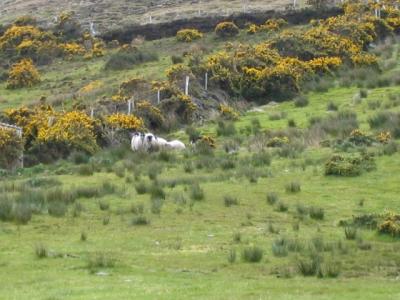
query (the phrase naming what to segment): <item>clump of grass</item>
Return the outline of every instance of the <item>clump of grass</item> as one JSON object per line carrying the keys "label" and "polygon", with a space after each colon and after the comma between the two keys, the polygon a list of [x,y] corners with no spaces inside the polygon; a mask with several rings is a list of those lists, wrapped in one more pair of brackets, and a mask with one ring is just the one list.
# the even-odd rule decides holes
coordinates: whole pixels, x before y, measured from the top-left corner
{"label": "clump of grass", "polygon": [[333,102],[331,101],[329,102],[328,102],[327,106],[327,110],[330,111],[336,111],[338,110],[338,106]]}
{"label": "clump of grass", "polygon": [[166,196],[165,192],[160,184],[156,182],[154,182],[153,185],[151,185],[148,191],[150,193],[151,197],[151,199],[163,199],[163,201],[166,197]]}
{"label": "clump of grass", "polygon": [[83,205],[80,202],[76,202],[73,208],[72,213],[72,214],[74,218],[79,217],[84,209]]}
{"label": "clump of grass", "polygon": [[252,158],[251,159],[251,164],[255,167],[259,167],[268,166],[270,165],[272,160],[270,152],[262,151],[261,152],[253,154]]}
{"label": "clump of grass", "polygon": [[279,233],[279,229],[275,227],[272,223],[269,223],[267,228],[269,233],[273,234],[277,234]]}
{"label": "clump of grass", "polygon": [[195,169],[194,164],[190,161],[186,161],[183,165],[184,172],[187,173],[193,173],[194,169]]}
{"label": "clump of grass", "polygon": [[309,101],[307,97],[303,95],[301,95],[299,96],[294,99],[294,103],[295,107],[301,108],[299,107],[306,107],[309,103]]}
{"label": "clump of grass", "polygon": [[280,212],[287,212],[288,210],[288,205],[282,201],[279,201],[276,205],[276,210]]}
{"label": "clump of grass", "polygon": [[299,258],[297,261],[297,268],[300,274],[306,277],[309,276],[315,276],[320,269],[321,261],[320,263],[320,259],[317,255],[309,258]]}
{"label": "clump of grass", "polygon": [[309,209],[309,214],[312,219],[319,220],[323,220],[324,218],[324,209],[319,207],[311,206]]}
{"label": "clump of grass", "polygon": [[110,215],[107,215],[103,217],[102,224],[105,226],[109,224],[110,222]]}
{"label": "clump of grass", "polygon": [[115,267],[115,265],[116,261],[114,257],[108,253],[100,252],[99,252],[89,256],[87,264],[87,268],[92,272],[94,272],[99,269],[107,268],[111,268]]}
{"label": "clump of grass", "polygon": [[162,173],[162,169],[163,169],[161,165],[157,163],[154,163],[150,165],[148,169],[148,176],[150,180],[156,180],[158,176]]}
{"label": "clump of grass", "polygon": [[344,229],[346,239],[349,240],[355,240],[357,236],[357,228],[354,226],[346,226]]}
{"label": "clump of grass", "polygon": [[235,125],[233,122],[223,121],[222,120],[218,122],[216,131],[218,136],[232,136],[236,134],[237,133]]}
{"label": "clump of grass", "polygon": [[10,197],[5,194],[1,195],[0,196],[0,220],[3,221],[9,221],[11,220],[13,216],[12,215],[13,201]]}
{"label": "clump of grass", "polygon": [[204,200],[205,196],[204,194],[204,190],[202,189],[198,183],[194,183],[196,184],[191,185],[190,190],[190,196],[192,200],[196,201],[200,201]]}
{"label": "clump of grass", "polygon": [[363,251],[368,251],[372,249],[372,244],[368,242],[365,242],[362,238],[358,237],[357,240],[357,245],[358,249],[359,249]]}
{"label": "clump of grass", "polygon": [[235,263],[237,255],[236,254],[236,250],[234,249],[230,249],[229,253],[228,254],[228,262],[232,264],[233,263]]}
{"label": "clump of grass", "polygon": [[44,244],[40,243],[39,243],[35,245],[35,254],[37,258],[41,259],[45,258],[49,256],[49,252],[47,248]]}
{"label": "clump of grass", "polygon": [[137,194],[142,195],[146,193],[147,191],[147,187],[145,183],[143,182],[139,182],[139,183],[135,185],[135,189],[137,193]]}
{"label": "clump of grass", "polygon": [[152,198],[151,201],[151,209],[150,209],[153,214],[159,215],[161,212],[164,202],[162,199],[158,198]]}
{"label": "clump of grass", "polygon": [[275,240],[274,241],[272,244],[272,252],[274,256],[279,257],[284,257],[288,255],[288,250],[286,240],[283,238],[279,238]]}
{"label": "clump of grass", "polygon": [[126,172],[126,168],[125,168],[124,164],[120,163],[118,163],[114,165],[113,170],[113,171],[117,177],[121,178],[125,177]]}
{"label": "clump of grass", "polygon": [[302,217],[308,214],[309,212],[309,211],[308,207],[300,203],[299,202],[296,206],[296,210],[298,215]]}
{"label": "clump of grass", "polygon": [[77,171],[79,175],[84,176],[92,176],[94,173],[94,169],[93,165],[89,164],[83,164],[79,166]]}
{"label": "clump of grass", "polygon": [[48,211],[49,215],[56,217],[64,217],[68,210],[67,204],[62,201],[52,201],[48,203]]}
{"label": "clump of grass", "polygon": [[240,232],[237,232],[233,234],[233,242],[238,243],[240,243],[242,238],[242,236]]}
{"label": "clump of grass", "polygon": [[82,231],[80,236],[80,240],[83,242],[87,241],[87,239],[88,237],[86,232]]}
{"label": "clump of grass", "polygon": [[225,196],[224,197],[224,204],[226,207],[230,207],[236,205],[240,204],[239,203],[236,197],[231,196],[227,195]]}
{"label": "clump of grass", "polygon": [[271,205],[272,205],[276,204],[279,200],[279,199],[278,195],[274,192],[268,192],[267,195],[267,203]]}
{"label": "clump of grass", "polygon": [[368,96],[368,90],[366,89],[360,89],[359,94],[360,98],[367,98]]}
{"label": "clump of grass", "polygon": [[132,204],[131,208],[131,212],[136,215],[139,215],[144,213],[144,204],[142,203],[138,203],[136,204]]}
{"label": "clump of grass", "polygon": [[16,204],[13,210],[13,218],[16,223],[19,224],[25,225],[26,224],[31,220],[32,216],[32,210],[29,204],[30,203],[19,203],[17,204]]}
{"label": "clump of grass", "polygon": [[291,193],[297,193],[301,191],[301,187],[300,183],[296,181],[293,181],[285,185],[286,192]]}
{"label": "clump of grass", "polygon": [[296,123],[294,119],[289,119],[288,122],[288,127],[293,128],[297,127],[296,126]]}
{"label": "clump of grass", "polygon": [[131,221],[131,225],[140,226],[148,225],[150,224],[150,220],[145,216],[143,215],[139,215],[134,217],[133,218]]}
{"label": "clump of grass", "polygon": [[104,211],[109,210],[110,206],[110,205],[107,201],[101,200],[100,200],[98,204],[99,204],[99,206],[100,210]]}
{"label": "clump of grass", "polygon": [[340,275],[341,269],[341,265],[339,262],[335,261],[330,261],[324,263],[320,271],[320,274],[322,274],[318,277],[336,278]]}
{"label": "clump of grass", "polygon": [[242,251],[242,257],[243,261],[251,263],[256,263],[261,261],[263,257],[264,252],[263,249],[257,246],[248,246],[250,247],[245,247]]}

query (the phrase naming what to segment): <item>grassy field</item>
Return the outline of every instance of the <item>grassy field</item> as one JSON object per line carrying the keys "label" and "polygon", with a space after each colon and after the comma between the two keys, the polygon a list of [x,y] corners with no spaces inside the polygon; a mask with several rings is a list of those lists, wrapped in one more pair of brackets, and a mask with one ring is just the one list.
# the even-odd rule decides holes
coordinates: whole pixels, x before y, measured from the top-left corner
{"label": "grassy field", "polygon": [[[322,78],[304,97],[307,103],[298,104],[299,100],[270,104],[242,112],[236,121],[211,120],[193,126],[203,135],[210,135],[216,139],[216,149],[190,147],[182,152],[133,153],[127,145],[101,151],[92,157],[75,153],[69,158],[50,165],[40,165],[8,174],[0,174],[0,299],[223,299],[372,299],[399,299],[400,251],[399,238],[379,233],[376,226],[355,226],[352,217],[379,218],[389,211],[399,214],[400,125],[399,44],[393,40],[376,46],[374,52],[379,54],[382,72],[365,69],[351,70]],[[31,89],[7,90],[4,83],[0,84],[0,110],[37,102],[42,96],[55,105],[71,105],[74,97],[93,105],[98,98],[114,95],[122,81],[133,76],[142,76],[147,79],[164,79],[166,69],[172,64],[170,56],[183,54],[189,46],[170,39],[143,43],[141,51],[156,50],[160,60],[139,65],[125,71],[105,71],[104,66],[112,51],[104,57],[89,61],[79,60],[59,61],[40,69],[44,81]],[[373,154],[375,167],[349,177],[326,175],[326,162],[334,155],[351,155]],[[216,51],[225,45],[208,33],[195,47]],[[359,145],[350,141],[350,133],[357,126],[374,142]],[[266,38],[263,34],[250,36],[242,32],[236,41],[254,44]],[[376,142],[375,136],[384,129],[396,133],[388,144]],[[95,80],[103,84],[91,94],[81,96],[80,89]],[[169,134],[168,138],[179,138],[189,145],[189,135],[183,129]],[[288,144],[274,146],[268,143],[276,137],[288,137]],[[353,125],[344,111],[354,113],[358,124]],[[372,126],[371,118],[382,127]]]}
{"label": "grassy field", "polygon": [[[111,183],[115,189],[106,195],[80,197],[63,212],[61,217],[50,216],[45,208],[35,215],[27,226],[0,221],[0,293],[2,299],[119,299],[123,298],[162,299],[398,299],[400,292],[397,282],[400,264],[398,240],[377,234],[375,230],[358,229],[356,240],[347,240],[339,221],[351,219],[353,215],[399,211],[397,174],[400,167],[400,154],[376,156],[377,170],[355,177],[330,177],[324,175],[324,163],[334,149],[311,146],[294,158],[283,158],[271,149],[272,163],[249,168],[248,160],[254,153],[247,150],[253,136],[241,133],[257,117],[263,130],[286,129],[287,119],[292,119],[303,129],[311,116],[327,116],[326,103],[333,99],[340,109],[350,109],[357,113],[361,128],[369,132],[367,118],[378,111],[369,109],[367,102],[376,99],[385,102],[388,95],[399,92],[398,86],[371,89],[367,99],[360,101],[353,100],[359,89],[354,87],[333,88],[328,91],[309,95],[309,106],[297,109],[292,102],[263,107],[264,112],[247,113],[235,124],[238,132],[235,136],[242,140],[239,153],[230,155],[223,152],[222,145],[233,137],[218,137],[217,141],[219,146],[213,157],[193,154],[152,154],[141,157],[129,152],[118,149],[98,154],[88,165],[76,165],[67,160],[50,167],[38,166],[2,180],[0,187],[10,195],[24,189],[9,185],[35,181],[39,182],[33,190],[46,193],[61,187],[65,192],[84,187],[100,188],[103,182]],[[331,278],[303,277],[298,270],[298,262],[310,255],[320,255],[327,267],[339,266],[339,273]],[[245,248],[258,246],[264,254],[259,263],[248,263],[241,258]],[[273,248],[279,239],[293,240],[301,250],[281,253]],[[166,197],[159,203],[148,193],[138,193],[138,186],[161,187]],[[323,219],[315,219],[302,212],[301,207],[323,208]],[[100,165],[93,174],[83,175],[82,169],[96,162]],[[292,182],[300,184],[302,191],[295,193],[288,192],[286,186]],[[280,200],[273,205],[267,203],[267,193],[275,192]],[[197,183],[204,194],[202,199],[193,197],[192,190]],[[200,130],[215,135],[216,125],[208,124]],[[287,114],[282,120],[270,121],[270,115],[283,112]],[[234,167],[223,167],[222,159],[233,159]],[[146,225],[137,225],[139,216],[148,221]],[[226,205],[226,197],[234,199],[232,206]],[[372,147],[371,151],[381,153],[380,148]],[[281,209],[280,202],[287,206],[287,210]],[[175,134],[184,138],[183,132]],[[232,253],[237,255],[233,262]]]}

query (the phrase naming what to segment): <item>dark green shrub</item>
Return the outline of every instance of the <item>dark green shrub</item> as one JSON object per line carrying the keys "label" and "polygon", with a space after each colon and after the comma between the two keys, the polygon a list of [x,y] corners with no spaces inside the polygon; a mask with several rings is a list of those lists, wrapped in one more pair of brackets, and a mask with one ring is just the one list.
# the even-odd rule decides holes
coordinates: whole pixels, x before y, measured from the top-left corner
{"label": "dark green shrub", "polygon": [[349,240],[355,240],[357,236],[357,228],[353,226],[346,226],[344,229],[346,239]]}
{"label": "dark green shrub", "polygon": [[32,216],[32,210],[29,204],[21,202],[16,204],[13,209],[13,218],[16,223],[19,224],[25,225],[26,224],[31,220]]}
{"label": "dark green shrub", "polygon": [[397,142],[393,141],[390,141],[389,143],[383,146],[383,151],[384,155],[386,155],[390,156],[394,154],[399,151],[399,146]]}
{"label": "dark green shrub", "polygon": [[137,194],[141,195],[146,193],[147,191],[147,187],[145,183],[143,182],[139,182],[139,183],[135,185],[135,187]]}
{"label": "dark green shrub", "polygon": [[61,201],[52,201],[48,203],[48,211],[49,215],[56,217],[64,217],[68,210],[68,208],[65,202]]}
{"label": "dark green shrub", "polygon": [[191,199],[195,201],[199,201],[204,200],[205,195],[203,190],[197,182],[190,187],[190,195]]}
{"label": "dark green shrub", "polygon": [[251,263],[256,263],[261,261],[264,253],[263,249],[257,246],[249,246],[251,247],[247,247],[242,250],[242,257],[243,261]]}
{"label": "dark green shrub", "polygon": [[99,206],[100,210],[104,211],[109,210],[110,206],[111,205],[107,202],[103,200],[100,200],[98,204],[99,204]]}
{"label": "dark green shrub", "polygon": [[267,195],[267,200],[268,204],[273,205],[278,202],[279,198],[277,194],[274,192],[268,192]]}
{"label": "dark green shrub", "polygon": [[133,225],[142,226],[150,224],[150,220],[145,216],[143,215],[140,215],[136,216],[132,219],[131,224]]}
{"label": "dark green shrub", "polygon": [[315,276],[320,269],[321,262],[319,257],[313,256],[315,257],[307,258],[302,258],[297,260],[297,268],[300,274],[304,276]]}
{"label": "dark green shrub", "polygon": [[323,220],[324,218],[324,209],[322,208],[311,206],[309,209],[309,213],[311,218],[314,219],[319,220]]}
{"label": "dark green shrub", "polygon": [[288,210],[288,205],[285,203],[281,201],[279,201],[276,206],[276,210],[280,212],[287,212]]}
{"label": "dark green shrub", "polygon": [[47,248],[44,244],[40,243],[39,243],[35,245],[35,254],[37,258],[41,259],[45,258],[49,256],[49,252]]}
{"label": "dark green shrub", "polygon": [[270,153],[265,151],[261,151],[261,152],[253,154],[251,158],[251,162],[254,167],[259,167],[268,166],[271,164],[272,158]]}
{"label": "dark green shrub", "polygon": [[216,131],[218,136],[231,136],[236,134],[236,128],[233,122],[223,121],[222,120],[218,122]]}
{"label": "dark green shrub", "polygon": [[334,102],[330,101],[327,105],[327,110],[330,111],[337,111],[338,109],[338,107]]}
{"label": "dark green shrub", "polygon": [[184,62],[184,58],[181,56],[176,55],[172,55],[171,58],[172,63],[175,64],[180,64]]}
{"label": "dark green shrub", "polygon": [[301,95],[297,96],[294,100],[294,103],[295,107],[301,108],[302,107],[306,107],[309,103],[309,101],[307,97],[303,95]]}
{"label": "dark green shrub", "polygon": [[226,207],[230,207],[235,205],[239,205],[239,203],[236,197],[232,197],[232,196],[227,195],[225,196],[224,197],[224,204]]}
{"label": "dark green shrub", "polygon": [[93,165],[89,164],[83,164],[78,167],[78,174],[82,176],[92,176],[94,172],[94,168]]}
{"label": "dark green shrub", "polygon": [[368,172],[374,170],[376,167],[374,157],[370,155],[366,154],[352,154],[344,155],[334,154],[325,165],[325,175],[348,176],[358,176],[364,171]]}
{"label": "dark green shrub", "polygon": [[301,191],[301,187],[300,183],[296,181],[293,181],[285,185],[286,192],[291,193],[297,193]]}
{"label": "dark green shrub", "polygon": [[112,254],[107,253],[100,252],[92,254],[88,257],[87,267],[91,272],[94,272],[99,269],[109,268],[113,268],[115,266],[116,260],[115,258],[110,255]]}
{"label": "dark green shrub", "polygon": [[4,194],[2,195],[0,195],[0,220],[3,221],[10,221],[12,218],[13,201],[12,198]]}

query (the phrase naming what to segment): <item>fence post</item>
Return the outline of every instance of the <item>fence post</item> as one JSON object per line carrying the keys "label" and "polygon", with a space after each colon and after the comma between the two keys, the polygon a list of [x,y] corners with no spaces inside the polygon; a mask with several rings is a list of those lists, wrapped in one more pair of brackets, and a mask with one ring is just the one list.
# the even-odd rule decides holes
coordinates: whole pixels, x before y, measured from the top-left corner
{"label": "fence post", "polygon": [[90,116],[93,120],[94,116],[94,110],[95,109],[91,108],[90,115]]}
{"label": "fence post", "polygon": [[188,96],[189,94],[189,83],[190,77],[188,76],[186,76],[185,89],[185,95]]}
{"label": "fence post", "polygon": [[160,103],[161,98],[160,100],[161,97],[161,93],[159,88],[157,91],[157,104],[161,104]]}
{"label": "fence post", "polygon": [[207,92],[208,88],[208,72],[206,72],[205,75],[205,89]]}
{"label": "fence post", "polygon": [[128,115],[132,114],[131,113],[132,107],[132,100],[128,100]]}

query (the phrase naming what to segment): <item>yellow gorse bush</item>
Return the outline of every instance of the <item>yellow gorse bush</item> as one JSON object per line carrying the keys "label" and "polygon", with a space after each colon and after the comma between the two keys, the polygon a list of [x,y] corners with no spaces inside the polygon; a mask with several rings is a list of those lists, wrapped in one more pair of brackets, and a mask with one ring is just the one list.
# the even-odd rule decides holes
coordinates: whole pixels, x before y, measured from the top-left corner
{"label": "yellow gorse bush", "polygon": [[142,119],[139,118],[133,115],[128,115],[117,113],[109,116],[108,116],[106,120],[108,125],[112,127],[112,128],[119,129],[138,130],[142,129],[144,124],[143,123]]}
{"label": "yellow gorse bush", "polygon": [[199,31],[195,29],[181,29],[183,30],[179,30],[176,35],[177,40],[181,42],[185,42],[189,43],[195,40],[200,39],[203,37],[203,34]]}
{"label": "yellow gorse bush", "polygon": [[8,129],[0,128],[0,168],[11,168],[16,161],[19,157],[23,148],[23,143],[22,139],[18,137],[15,131]]}
{"label": "yellow gorse bush", "polygon": [[43,143],[51,141],[66,143],[73,148],[80,149],[92,154],[98,150],[96,139],[94,132],[94,125],[93,121],[86,113],[79,111],[73,111],[62,114],[59,114],[55,119],[53,124],[50,126],[45,126],[39,129],[37,139],[38,143]]}
{"label": "yellow gorse bush", "polygon": [[39,73],[33,63],[31,59],[23,59],[19,62],[14,64],[11,68],[8,75],[7,88],[12,89],[27,87],[30,87],[40,82],[40,77]]}
{"label": "yellow gorse bush", "polygon": [[238,111],[237,113],[232,107],[228,105],[220,104],[219,110],[220,112],[221,117],[228,120],[237,120],[239,117]]}

